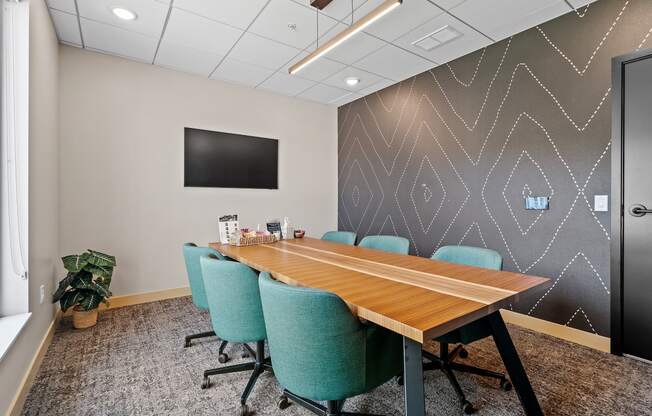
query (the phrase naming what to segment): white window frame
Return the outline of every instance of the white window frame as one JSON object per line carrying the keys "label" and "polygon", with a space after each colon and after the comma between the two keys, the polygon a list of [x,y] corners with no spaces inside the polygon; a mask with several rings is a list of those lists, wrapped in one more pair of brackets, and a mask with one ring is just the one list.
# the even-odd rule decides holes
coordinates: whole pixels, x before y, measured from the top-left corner
{"label": "white window frame", "polygon": [[28,1],[8,0],[0,0],[0,17],[2,24],[0,43],[0,360],[3,357],[29,319],[28,244],[28,171],[29,101],[29,5]]}

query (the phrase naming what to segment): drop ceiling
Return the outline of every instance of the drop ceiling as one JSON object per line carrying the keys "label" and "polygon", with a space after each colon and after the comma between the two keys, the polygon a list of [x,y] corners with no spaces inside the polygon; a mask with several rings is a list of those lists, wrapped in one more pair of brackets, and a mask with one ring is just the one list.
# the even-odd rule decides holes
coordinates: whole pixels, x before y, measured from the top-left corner
{"label": "drop ceiling", "polygon": [[[295,75],[288,75],[288,68],[325,42],[380,5],[384,0],[335,0],[319,14],[309,6],[309,0],[46,0],[60,41],[69,45],[258,89],[332,105],[342,105],[571,11],[596,0],[403,0],[403,5]],[[457,33],[458,37],[426,49],[416,42],[444,28]],[[119,20],[111,11],[116,5],[137,13],[137,19],[132,21]],[[352,87],[344,81],[351,76],[361,80]]]}

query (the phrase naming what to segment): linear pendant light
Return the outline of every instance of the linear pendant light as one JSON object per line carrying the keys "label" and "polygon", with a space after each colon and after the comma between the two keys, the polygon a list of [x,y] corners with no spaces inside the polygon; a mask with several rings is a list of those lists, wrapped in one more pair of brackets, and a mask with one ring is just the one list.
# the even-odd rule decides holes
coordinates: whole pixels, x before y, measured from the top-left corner
{"label": "linear pendant light", "polygon": [[403,0],[386,0],[382,4],[367,15],[348,28],[337,35],[322,46],[318,48],[310,54],[289,68],[289,74],[295,74],[347,40],[373,23],[397,7],[402,4]]}

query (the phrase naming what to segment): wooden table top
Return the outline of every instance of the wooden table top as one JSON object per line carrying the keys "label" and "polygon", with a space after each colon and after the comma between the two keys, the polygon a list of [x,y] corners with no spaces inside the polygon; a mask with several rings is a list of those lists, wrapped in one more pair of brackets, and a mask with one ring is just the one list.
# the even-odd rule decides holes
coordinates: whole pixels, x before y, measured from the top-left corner
{"label": "wooden table top", "polygon": [[533,290],[540,289],[549,283],[549,279],[510,272],[496,271],[432,260],[415,256],[408,256],[341,244],[306,237],[302,239],[286,240],[271,244],[241,247],[211,243],[210,247],[257,270],[269,272],[277,280],[293,285],[320,289],[334,293],[341,297],[358,317],[365,319],[422,343],[487,315],[518,300],[523,295]]}

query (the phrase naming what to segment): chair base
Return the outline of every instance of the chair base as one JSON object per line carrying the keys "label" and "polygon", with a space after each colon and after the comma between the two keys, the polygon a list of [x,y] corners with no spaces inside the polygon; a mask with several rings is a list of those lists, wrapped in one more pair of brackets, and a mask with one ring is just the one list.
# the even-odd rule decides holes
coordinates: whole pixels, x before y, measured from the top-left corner
{"label": "chair base", "polygon": [[[261,374],[266,371],[272,371],[271,359],[264,356],[264,341],[258,341],[256,347],[255,353],[247,344],[243,344],[247,350],[251,351],[255,357],[255,361],[212,369],[204,371],[204,378],[201,386],[203,390],[210,387],[210,377],[216,375],[253,370],[249,380],[241,396],[241,410],[240,414],[244,415],[248,414],[248,410],[246,402],[256,382]],[[221,352],[227,341],[223,341],[223,343],[220,347]]]}
{"label": "chair base", "polygon": [[429,352],[423,350],[423,356],[430,361],[425,363],[423,367],[424,371],[435,370],[441,370],[447,376],[457,395],[461,406],[465,414],[470,414],[476,411],[473,405],[467,400],[465,395],[458,382],[453,370],[496,379],[500,381],[500,385],[503,390],[507,391],[511,390],[512,386],[507,377],[503,374],[488,370],[455,362],[453,361],[458,355],[464,358],[469,355],[461,344],[456,346],[453,351],[449,352],[447,343],[440,343],[440,355],[439,357]]}
{"label": "chair base", "polygon": [[187,348],[191,346],[192,340],[215,336],[217,336],[216,335],[214,331],[206,331],[208,332],[203,332],[186,336],[185,339],[184,347]]}
{"label": "chair base", "polygon": [[344,412],[342,410],[344,404],[344,400],[334,401],[327,401],[325,407],[311,400],[300,397],[291,392],[286,389],[284,389],[283,393],[277,403],[279,409],[283,410],[287,408],[290,404],[289,400],[299,405],[315,414],[322,416],[378,416],[378,415]]}

